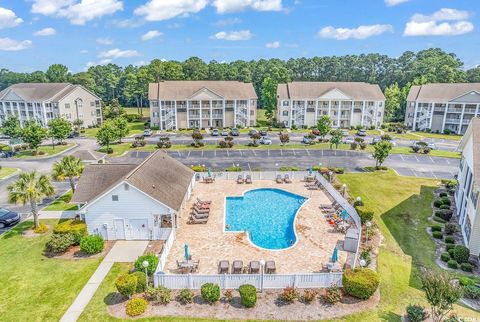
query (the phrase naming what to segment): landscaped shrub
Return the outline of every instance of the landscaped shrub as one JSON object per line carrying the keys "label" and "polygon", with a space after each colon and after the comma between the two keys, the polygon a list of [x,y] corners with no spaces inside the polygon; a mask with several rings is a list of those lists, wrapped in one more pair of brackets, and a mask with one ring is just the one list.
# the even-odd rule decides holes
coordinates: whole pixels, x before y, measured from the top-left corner
{"label": "landscaped shrub", "polygon": [[220,288],[218,284],[210,283],[206,283],[201,286],[201,294],[203,299],[209,303],[212,304],[220,300]]}
{"label": "landscaped shrub", "polygon": [[143,314],[147,308],[148,304],[148,303],[145,299],[141,298],[135,298],[128,301],[126,307],[126,314],[133,317],[133,316],[137,316]]}
{"label": "landscaped shrub", "polygon": [[379,283],[379,279],[378,274],[374,271],[367,268],[361,269],[357,269],[351,270],[346,271],[343,276],[343,286],[347,294],[360,299],[367,299],[371,297],[374,293],[378,287]]}
{"label": "landscaped shrub", "polygon": [[137,279],[137,283],[135,293],[141,293],[145,291],[147,287],[146,275],[145,273],[140,271],[136,271],[136,272],[129,274],[135,276]]}
{"label": "landscaped shrub", "polygon": [[224,292],[224,298],[226,302],[231,303],[233,300],[233,290],[229,289]]}
{"label": "landscaped shrub", "polygon": [[456,245],[454,249],[454,256],[453,258],[459,263],[467,263],[470,255],[469,249],[467,247],[460,245]]}
{"label": "landscaped shrub", "polygon": [[137,286],[137,277],[133,275],[125,274],[120,276],[119,276],[115,282],[115,286],[116,286],[118,292],[122,295],[129,298],[134,294]]}
{"label": "landscaped shrub", "polygon": [[426,312],[424,307],[418,305],[414,305],[410,304],[411,305],[408,305],[406,310],[409,321],[414,322],[420,322],[426,320],[428,316],[428,313]]}
{"label": "landscaped shrub", "polygon": [[449,253],[449,251],[454,249],[455,247],[455,245],[453,244],[446,244],[446,249]]}
{"label": "landscaped shrub", "polygon": [[452,236],[446,236],[445,238],[445,242],[448,244],[454,244],[455,242],[455,238]]}
{"label": "landscaped shrub", "polygon": [[441,232],[442,230],[442,226],[440,225],[433,225],[431,228],[432,232]]}
{"label": "landscaped shrub", "polygon": [[144,293],[144,297],[149,301],[156,301],[157,299],[158,288],[155,288],[151,286],[147,287]]}
{"label": "landscaped shrub", "polygon": [[356,209],[359,216],[360,216],[361,222],[363,224],[368,221],[372,221],[374,214],[374,212],[366,209],[362,206],[357,206]]}
{"label": "landscaped shrub", "polygon": [[449,263],[447,263],[449,268],[456,269],[458,268],[458,264],[456,260],[452,259],[447,262]]}
{"label": "landscaped shrub", "polygon": [[298,291],[293,287],[288,287],[284,288],[279,296],[280,300],[287,303],[291,303],[296,299],[299,297]]}
{"label": "landscaped shrub", "polygon": [[459,284],[462,286],[475,285],[475,281],[472,279],[471,278],[462,276],[463,277],[459,277]]}
{"label": "landscaped shrub", "polygon": [[441,201],[443,205],[447,205],[450,206],[451,204],[451,200],[447,197],[443,197],[442,196]]}
{"label": "landscaped shrub", "polygon": [[469,272],[473,272],[473,265],[469,263],[461,263],[460,267],[462,271]]}
{"label": "landscaped shrub", "polygon": [[157,289],[156,297],[156,301],[160,304],[165,305],[171,302],[172,298],[172,291],[169,289],[163,286],[159,286]]}
{"label": "landscaped shrub", "polygon": [[433,220],[440,223],[446,223],[446,221],[440,217],[439,216],[435,216],[434,215]]}
{"label": "landscaped shrub", "polygon": [[[454,258],[454,250],[455,252],[454,247],[450,249],[449,248],[448,252],[451,258]],[[455,246],[454,244],[453,246]]]}
{"label": "landscaped shrub", "polygon": [[255,286],[248,284],[244,284],[246,285],[241,285],[239,288],[239,293],[241,298],[241,302],[245,307],[250,308],[255,306],[256,304],[257,299],[257,295]]}
{"label": "landscaped shrub", "polygon": [[34,232],[38,234],[42,234],[47,232],[48,230],[48,226],[46,224],[42,223],[40,223],[37,227],[33,229]]}
{"label": "landscaped shrub", "polygon": [[310,303],[314,301],[317,297],[318,295],[318,291],[314,289],[308,289],[304,290],[302,295],[301,297],[302,301],[306,303]]}
{"label": "landscaped shrub", "polygon": [[360,254],[360,259],[365,261],[365,267],[368,267],[370,265],[371,261],[371,255],[370,257],[371,248],[367,248],[367,249],[362,250]]}
{"label": "landscaped shrub", "polygon": [[80,241],[83,236],[87,235],[87,230],[85,222],[80,220],[69,219],[69,220],[64,221],[56,226],[55,226],[54,230],[54,234],[62,234],[71,233],[74,238],[74,245],[79,245]]}
{"label": "landscaped shrub", "polygon": [[445,226],[444,230],[447,235],[450,235],[455,233],[456,231],[457,233],[457,225],[453,223],[447,223]]}
{"label": "landscaped shrub", "polygon": [[158,258],[155,254],[151,253],[153,254],[148,254],[140,256],[136,260],[134,265],[136,270],[139,271],[143,271],[146,269],[142,266],[144,261],[148,261],[150,263],[147,267],[147,273],[150,275],[154,273],[157,267],[159,262]]}
{"label": "landscaped shrub", "polygon": [[104,248],[104,242],[103,238],[99,235],[89,235],[82,237],[82,238],[80,242],[80,249],[84,252],[88,254],[96,254],[102,252]]}
{"label": "landscaped shrub", "polygon": [[449,210],[450,208],[450,206],[445,204],[441,204],[443,205],[440,205],[439,209],[444,210]]}
{"label": "landscaped shrub", "polygon": [[179,294],[178,297],[178,301],[183,304],[185,304],[192,303],[193,301],[194,294],[193,293],[190,289],[182,289]]}
{"label": "landscaped shrub", "polygon": [[469,285],[464,288],[464,296],[468,298],[477,300],[480,299],[480,288],[474,285]]}
{"label": "landscaped shrub", "polygon": [[432,234],[433,237],[437,239],[443,239],[443,234],[442,232],[434,231]]}
{"label": "landscaped shrub", "polygon": [[447,210],[443,209],[435,212],[435,216],[437,216],[441,218],[446,221],[449,221],[453,215],[453,211],[451,210]]}
{"label": "landscaped shrub", "polygon": [[438,208],[439,207],[443,204],[441,199],[436,199],[433,204],[434,206]]}
{"label": "landscaped shrub", "polygon": [[75,236],[71,233],[67,233],[63,234],[53,234],[48,242],[47,241],[46,247],[46,251],[50,253],[53,253],[58,254],[63,253],[71,246],[75,244]]}
{"label": "landscaped shrub", "polygon": [[442,192],[438,195],[441,197],[448,197],[448,193],[446,192]]}
{"label": "landscaped shrub", "polygon": [[445,262],[448,262],[451,258],[449,253],[447,252],[445,252],[441,254],[441,260]]}
{"label": "landscaped shrub", "polygon": [[329,288],[326,290],[325,299],[328,303],[333,304],[340,302],[342,298],[342,294],[341,289],[335,286],[330,288]]}

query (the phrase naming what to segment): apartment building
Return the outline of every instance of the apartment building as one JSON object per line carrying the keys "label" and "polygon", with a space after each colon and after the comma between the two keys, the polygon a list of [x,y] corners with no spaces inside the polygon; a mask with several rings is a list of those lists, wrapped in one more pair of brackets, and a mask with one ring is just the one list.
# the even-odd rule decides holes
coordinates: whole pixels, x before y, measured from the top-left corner
{"label": "apartment building", "polygon": [[407,99],[407,107],[405,119],[405,123],[407,127],[415,131],[422,131],[429,130],[442,133],[446,130],[459,134],[464,134],[472,118],[480,115],[480,83],[453,83],[451,84],[443,83],[412,86]]}
{"label": "apartment building", "polygon": [[480,185],[480,119],[476,117],[471,119],[470,123],[460,144],[460,148],[462,151],[462,157],[458,177],[458,185],[455,197],[458,218],[465,245],[470,249],[471,255],[480,256],[480,206],[478,202],[479,197]]}
{"label": "apartment building", "polygon": [[315,126],[319,118],[324,115],[328,115],[332,120],[332,126],[339,128],[346,128],[359,125],[367,127],[378,127],[383,123],[385,98],[379,86],[377,85],[360,82],[292,82],[285,84],[279,84],[277,90],[277,120],[284,123],[288,128],[295,124],[297,127],[306,126]]}
{"label": "apartment building", "polygon": [[257,96],[252,84],[235,81],[165,81],[157,83],[150,83],[149,88],[151,126],[157,126],[162,130],[191,128],[228,127],[247,127],[256,125],[256,116]]}
{"label": "apartment building", "polygon": [[0,92],[0,125],[11,115],[16,115],[19,119],[22,125],[26,120],[36,120],[43,126],[47,126],[49,120],[60,117],[72,122],[78,119],[83,121],[82,127],[86,127],[101,124],[102,120],[101,104],[100,98],[80,85],[75,85],[67,83],[20,83],[11,86]]}

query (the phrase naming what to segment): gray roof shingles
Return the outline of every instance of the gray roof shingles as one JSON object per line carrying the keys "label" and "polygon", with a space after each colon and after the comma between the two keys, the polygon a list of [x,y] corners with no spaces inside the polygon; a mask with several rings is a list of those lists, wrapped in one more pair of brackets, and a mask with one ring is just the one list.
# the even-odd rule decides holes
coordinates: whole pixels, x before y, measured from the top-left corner
{"label": "gray roof shingles", "polygon": [[305,100],[303,99],[315,100],[327,93],[335,89],[339,90],[352,99],[357,100],[370,100],[383,101],[385,98],[379,86],[375,84],[371,84],[362,82],[292,82],[285,84],[279,84],[277,88],[277,96],[280,100],[284,99],[285,100],[291,99],[296,100]]}

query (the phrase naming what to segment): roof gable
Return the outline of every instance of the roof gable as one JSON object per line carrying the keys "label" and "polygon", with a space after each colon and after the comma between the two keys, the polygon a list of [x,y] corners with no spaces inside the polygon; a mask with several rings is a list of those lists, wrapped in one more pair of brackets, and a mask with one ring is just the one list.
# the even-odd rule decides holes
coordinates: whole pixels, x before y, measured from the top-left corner
{"label": "roof gable", "polygon": [[333,89],[328,91],[320,96],[318,99],[335,100],[351,100],[352,98],[347,95],[337,88],[335,88]]}
{"label": "roof gable", "polygon": [[9,101],[24,101],[24,99],[18,95],[12,90],[10,90],[3,96],[2,100]]}
{"label": "roof gable", "polygon": [[205,87],[203,87],[203,88],[192,94],[189,98],[189,99],[194,100],[220,100],[224,99],[223,97],[217,94],[209,89]]}
{"label": "roof gable", "polygon": [[477,91],[471,91],[451,100],[453,102],[473,103],[479,103],[480,101],[480,93]]}

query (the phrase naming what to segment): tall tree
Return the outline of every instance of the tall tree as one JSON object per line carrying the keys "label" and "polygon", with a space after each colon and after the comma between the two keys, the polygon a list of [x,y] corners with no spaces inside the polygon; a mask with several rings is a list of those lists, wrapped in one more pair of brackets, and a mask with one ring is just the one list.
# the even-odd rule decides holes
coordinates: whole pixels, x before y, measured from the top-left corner
{"label": "tall tree", "polygon": [[99,130],[96,135],[97,143],[101,146],[106,146],[106,151],[107,153],[111,153],[110,146],[114,141],[118,139],[118,134],[115,126],[112,120],[108,120],[104,122]]}
{"label": "tall tree", "polygon": [[372,155],[373,157],[376,161],[376,167],[378,167],[382,165],[385,160],[386,160],[390,153],[392,148],[392,143],[388,140],[380,140],[380,142],[376,143],[374,146],[374,151]]}
{"label": "tall tree", "polygon": [[262,83],[262,94],[261,99],[262,105],[266,110],[266,115],[268,119],[272,119],[274,115],[277,104],[277,84],[274,80],[267,76]]}
{"label": "tall tree", "polygon": [[70,186],[73,192],[75,192],[75,179],[79,177],[82,173],[84,169],[84,165],[81,159],[75,157],[71,155],[67,156],[64,156],[61,160],[54,163],[52,170],[52,177],[57,180],[62,181],[66,178],[68,178]]}
{"label": "tall tree", "polygon": [[127,119],[126,118],[119,116],[121,117],[116,117],[113,121],[117,135],[117,137],[120,144],[122,142],[122,138],[128,135],[129,132]]}
{"label": "tall tree", "polygon": [[38,227],[39,223],[38,214],[38,203],[42,201],[46,197],[50,197],[54,195],[54,188],[48,176],[44,174],[40,174],[35,171],[30,172],[21,172],[17,180],[8,186],[7,186],[9,202],[23,205],[30,204],[31,212],[34,219],[34,228]]}
{"label": "tall tree", "polygon": [[1,128],[0,129],[3,133],[4,134],[12,138],[19,138],[21,135],[22,130],[21,129],[20,122],[17,116],[15,115],[10,115],[3,123]]}
{"label": "tall tree", "polygon": [[50,137],[54,140],[56,140],[61,143],[67,138],[72,131],[72,124],[68,121],[62,118],[56,118],[54,119],[53,119],[48,122],[49,132]]}
{"label": "tall tree", "polygon": [[402,108],[402,104],[405,100],[404,93],[400,88],[396,82],[385,89],[385,114],[384,112],[385,121],[401,121],[394,118],[398,114],[398,110]]}
{"label": "tall tree", "polygon": [[21,133],[21,137],[23,141],[29,145],[31,149],[34,149],[36,154],[38,150],[38,146],[48,137],[48,131],[35,121],[31,120],[24,123],[24,127]]}
{"label": "tall tree", "polygon": [[319,131],[322,141],[324,140],[326,135],[331,131],[331,127],[332,123],[331,118],[327,115],[323,115],[318,119],[317,124],[317,128]]}
{"label": "tall tree", "polygon": [[96,85],[94,77],[90,73],[86,72],[81,72],[74,74],[71,78],[71,82],[74,84],[82,85],[82,86],[91,91],[95,91],[96,87]]}
{"label": "tall tree", "polygon": [[183,72],[185,76],[186,79],[191,80],[204,80],[208,79],[208,67],[206,63],[204,61],[197,57],[192,57],[188,59],[183,63]]}
{"label": "tall tree", "polygon": [[49,82],[58,82],[56,83],[68,82],[71,75],[70,74],[67,66],[60,64],[54,64],[50,66],[49,67],[46,72],[46,77]]}
{"label": "tall tree", "polygon": [[334,147],[338,149],[338,147],[342,140],[342,134],[340,130],[338,129],[334,129],[336,130],[332,130],[330,134],[331,134],[330,143],[330,148],[332,148],[334,144],[336,146]]}

